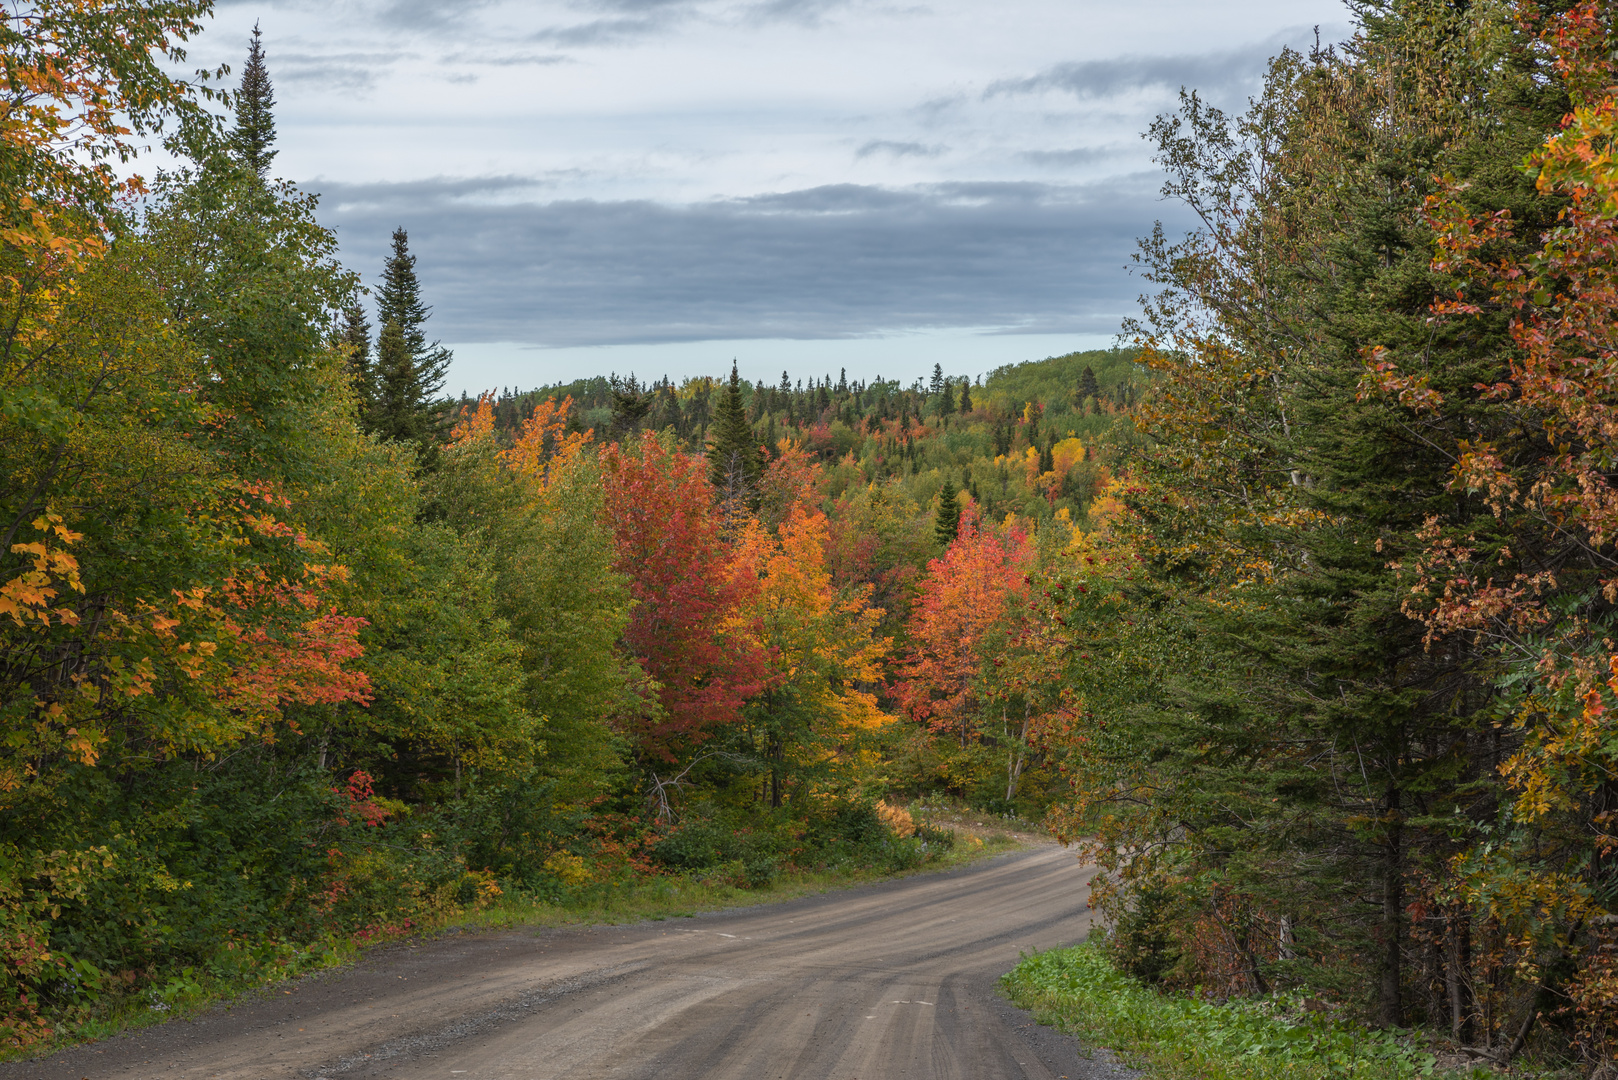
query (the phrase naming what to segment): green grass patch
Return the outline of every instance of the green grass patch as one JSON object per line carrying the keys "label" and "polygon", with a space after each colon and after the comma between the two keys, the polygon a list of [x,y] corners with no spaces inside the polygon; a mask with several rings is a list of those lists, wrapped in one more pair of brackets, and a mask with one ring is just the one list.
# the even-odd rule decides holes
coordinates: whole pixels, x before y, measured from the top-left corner
{"label": "green grass patch", "polygon": [[1302,997],[1279,996],[1256,1000],[1239,999],[1220,1003],[1189,996],[1160,993],[1115,970],[1095,943],[1026,956],[1001,982],[1013,1001],[1044,1023],[1071,1034],[1087,1044],[1112,1050],[1156,1080],[1393,1080],[1436,1074],[1436,1057],[1400,1032],[1374,1030],[1307,1010]]}

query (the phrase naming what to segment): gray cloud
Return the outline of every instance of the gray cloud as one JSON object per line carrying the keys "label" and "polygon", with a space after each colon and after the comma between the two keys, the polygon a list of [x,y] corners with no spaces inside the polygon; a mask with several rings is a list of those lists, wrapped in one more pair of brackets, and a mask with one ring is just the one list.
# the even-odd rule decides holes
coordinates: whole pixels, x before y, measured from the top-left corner
{"label": "gray cloud", "polygon": [[469,13],[478,8],[490,6],[498,0],[456,0],[452,3],[445,0],[391,0],[378,14],[378,21],[390,26],[423,29],[438,29],[464,24]]}
{"label": "gray cloud", "polygon": [[518,178],[402,184],[326,185],[322,219],[338,228],[346,261],[375,281],[393,227],[408,227],[427,301],[434,305],[433,335],[450,341],[516,341],[555,346],[750,338],[827,339],[911,328],[994,327],[1032,332],[1111,332],[1132,306],[1136,285],[1123,270],[1136,237],[1148,231],[1156,213],[1154,176],[1143,175],[1087,186],[1012,183],[934,184],[898,189],[845,184],[680,206],[643,201],[569,201],[494,206],[474,196],[503,194],[522,184]]}
{"label": "gray cloud", "polygon": [[1017,157],[1031,164],[1044,167],[1064,168],[1094,164],[1120,156],[1121,148],[1113,146],[1081,147],[1063,150],[1038,150],[1018,152]]}
{"label": "gray cloud", "polygon": [[947,151],[948,147],[941,145],[932,145],[915,142],[884,140],[873,140],[862,145],[854,153],[855,159],[863,159],[876,154],[881,153],[897,157],[923,157],[930,158],[939,156]]}
{"label": "gray cloud", "polygon": [[674,30],[695,21],[726,23],[766,24],[788,22],[811,28],[825,24],[830,13],[849,6],[851,0],[763,0],[734,9],[700,0],[588,0],[579,7],[606,13],[605,17],[570,25],[545,28],[532,35],[532,40],[564,47],[610,46],[633,43]]}
{"label": "gray cloud", "polygon": [[569,57],[556,53],[522,53],[502,55],[490,55],[473,51],[462,51],[443,56],[439,62],[446,64],[459,64],[471,66],[509,67],[522,66],[549,66],[574,62]]}
{"label": "gray cloud", "polygon": [[693,6],[693,0],[590,0],[584,6],[599,10],[628,14],[640,14],[662,12],[679,8],[688,8]]}
{"label": "gray cloud", "polygon": [[1107,97],[1145,89],[1177,90],[1181,86],[1194,88],[1209,96],[1222,97],[1256,90],[1268,59],[1285,47],[1308,36],[1304,31],[1293,30],[1274,35],[1263,41],[1224,52],[1174,56],[1126,56],[1113,59],[1058,64],[1030,76],[999,80],[989,85],[982,95],[985,99],[1005,95],[1027,95],[1054,91],[1085,99]]}
{"label": "gray cloud", "polygon": [[379,73],[400,60],[414,57],[412,53],[404,51],[356,51],[333,53],[277,52],[272,47],[266,50],[272,80],[285,83],[314,82],[337,89],[362,90],[373,87]]}
{"label": "gray cloud", "polygon": [[546,28],[530,35],[530,41],[565,47],[588,47],[617,45],[637,41],[667,30],[678,20],[664,13],[655,13],[649,16],[605,18],[567,26]]}
{"label": "gray cloud", "polygon": [[750,21],[763,23],[780,22],[790,22],[809,27],[816,27],[826,22],[826,16],[837,9],[847,6],[846,0],[766,0],[748,9],[747,16]]}
{"label": "gray cloud", "polygon": [[326,208],[341,214],[360,213],[387,208],[417,206],[442,208],[458,201],[479,200],[486,205],[491,197],[500,197],[516,192],[533,192],[553,185],[545,179],[531,176],[504,175],[464,178],[432,178],[420,180],[357,185],[325,184],[322,201]]}

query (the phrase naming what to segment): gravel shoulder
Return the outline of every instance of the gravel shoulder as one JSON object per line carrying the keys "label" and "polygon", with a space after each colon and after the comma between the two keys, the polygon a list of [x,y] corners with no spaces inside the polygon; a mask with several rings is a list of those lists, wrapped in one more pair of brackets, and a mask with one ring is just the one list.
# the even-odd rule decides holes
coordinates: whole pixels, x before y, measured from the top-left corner
{"label": "gravel shoulder", "polygon": [[567,1078],[927,1080],[1104,1080],[1133,1074],[1085,1054],[1074,1040],[1038,1025],[999,995],[995,981],[1025,953],[1084,939],[1094,918],[1087,905],[1090,870],[1069,852],[1048,844],[940,874],[918,876],[780,903],[630,925],[456,934],[374,950],[352,967],[287,984],[201,1015],[70,1049],[45,1059],[0,1064],[0,1080],[92,1080],[153,1077],[240,1080],[397,1078],[401,1080],[561,1080]]}

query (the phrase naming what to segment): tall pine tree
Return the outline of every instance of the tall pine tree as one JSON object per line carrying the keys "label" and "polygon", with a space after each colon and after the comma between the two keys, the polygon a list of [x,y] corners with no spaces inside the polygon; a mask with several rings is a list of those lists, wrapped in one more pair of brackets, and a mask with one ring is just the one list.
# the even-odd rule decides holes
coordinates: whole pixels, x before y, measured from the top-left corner
{"label": "tall pine tree", "polygon": [[277,152],[271,149],[276,137],[273,114],[274,101],[272,84],[267,69],[259,28],[255,23],[248,55],[235,101],[235,127],[230,136],[231,149],[242,164],[263,178]]}
{"label": "tall pine tree", "polygon": [[1100,390],[1097,378],[1091,366],[1086,365],[1081,374],[1078,391],[1081,401],[1098,397]]}
{"label": "tall pine tree", "polygon": [[756,437],[748,421],[742,399],[738,370],[733,362],[732,373],[719,402],[709,433],[708,460],[712,483],[722,497],[752,503],[764,465]]}
{"label": "tall pine tree", "polygon": [[[408,375],[396,359],[383,358],[380,339],[378,343],[378,408],[388,416],[377,423],[378,430],[412,430],[412,441],[436,441],[443,435],[444,413],[437,400],[443,386],[452,354],[436,341],[429,344],[423,327],[431,311],[422,301],[415,269],[416,259],[408,250],[408,233],[400,227],[392,235],[392,251],[386,263],[382,283],[378,291],[378,324],[385,328],[390,325],[397,327],[409,364]],[[380,384],[388,378],[409,380],[411,385],[383,393]],[[407,422],[393,412],[406,407],[416,414]]]}
{"label": "tall pine tree", "polygon": [[957,489],[951,480],[946,479],[940,493],[940,499],[935,522],[935,538],[941,547],[948,548],[958,537],[961,509],[957,496]]}
{"label": "tall pine tree", "polygon": [[369,428],[385,440],[416,444],[423,449],[432,442],[436,433],[431,412],[422,396],[419,375],[402,329],[396,322],[387,321],[378,336],[375,378],[375,396]]}
{"label": "tall pine tree", "polygon": [[363,308],[356,302],[345,309],[343,322],[334,343],[348,349],[347,365],[359,403],[361,426],[369,431],[370,418],[375,406],[376,392],[376,372],[372,366],[370,327]]}

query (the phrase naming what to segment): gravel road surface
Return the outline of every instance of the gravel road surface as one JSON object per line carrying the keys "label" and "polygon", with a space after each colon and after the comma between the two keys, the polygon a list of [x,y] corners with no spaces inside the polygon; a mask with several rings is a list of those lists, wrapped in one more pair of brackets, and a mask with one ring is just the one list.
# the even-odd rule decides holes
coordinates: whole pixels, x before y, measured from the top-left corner
{"label": "gravel road surface", "polygon": [[995,981],[1025,952],[1077,942],[1089,931],[1088,870],[1065,850],[1044,845],[943,874],[929,874],[777,904],[628,926],[462,934],[375,950],[354,967],[303,980],[202,1015],[31,1061],[0,1064],[0,1080],[135,1080],[139,1078],[362,1080],[655,1080],[1097,1080],[1132,1075],[1100,1059],[1086,1059],[1070,1039],[1040,1027],[998,995]]}

